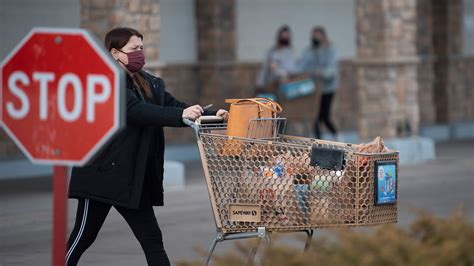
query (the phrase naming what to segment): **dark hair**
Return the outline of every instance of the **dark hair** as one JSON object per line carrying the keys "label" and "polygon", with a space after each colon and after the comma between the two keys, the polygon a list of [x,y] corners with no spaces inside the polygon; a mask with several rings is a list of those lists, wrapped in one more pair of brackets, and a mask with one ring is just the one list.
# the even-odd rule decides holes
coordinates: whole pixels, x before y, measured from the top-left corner
{"label": "dark hair", "polygon": [[312,34],[315,34],[313,33],[318,32],[322,34],[324,38],[323,42],[328,43],[329,43],[329,41],[325,28],[322,26],[314,26],[312,30]]}
{"label": "dark hair", "polygon": [[[288,25],[284,25],[282,26],[277,30],[276,39],[277,46],[278,46],[279,40],[282,33],[287,32],[289,35],[291,32],[291,30],[289,26]],[[291,46],[291,37],[288,38],[289,42],[289,46]]]}
{"label": "dark hair", "polygon": [[117,27],[108,32],[105,37],[105,41],[104,43],[106,48],[110,51],[112,48],[119,49],[123,48],[128,42],[129,40],[132,36],[136,36],[143,40],[143,36],[141,33],[134,29],[125,27]]}
{"label": "dark hair", "polygon": [[[109,52],[114,48],[118,50],[122,49],[128,42],[132,36],[136,36],[143,40],[143,35],[138,31],[134,29],[126,27],[118,27],[113,29],[106,34],[104,44]],[[150,86],[143,76],[139,71],[135,73],[131,74],[131,76],[134,82],[134,85],[144,90],[147,97],[152,99],[152,92]]]}

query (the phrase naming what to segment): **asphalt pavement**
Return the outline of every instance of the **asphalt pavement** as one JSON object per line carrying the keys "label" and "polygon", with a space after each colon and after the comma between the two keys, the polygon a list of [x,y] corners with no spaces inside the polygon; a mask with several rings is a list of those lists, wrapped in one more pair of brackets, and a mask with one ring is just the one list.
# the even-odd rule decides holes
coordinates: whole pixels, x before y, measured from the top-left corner
{"label": "asphalt pavement", "polygon": [[[474,140],[445,142],[436,144],[437,155],[435,160],[421,164],[401,167],[399,175],[399,226],[408,226],[415,216],[415,208],[430,212],[444,218],[460,206],[464,207],[470,220],[474,222]],[[52,216],[52,200],[51,177],[47,177],[25,178],[17,180],[0,180],[0,266],[19,265],[51,265]],[[169,190],[165,192],[165,206],[155,208],[156,216],[163,232],[165,247],[172,262],[184,259],[200,260],[203,256],[194,249],[207,249],[215,235],[215,227],[201,165],[199,161],[190,160],[186,161],[186,186],[182,189]],[[86,252],[81,260],[80,265],[102,266],[107,265],[147,265],[138,242],[133,236],[131,231],[118,212],[112,209],[95,243]],[[69,200],[68,219],[68,228],[72,230],[76,208],[76,200]],[[218,243],[215,253],[220,254],[233,248],[234,243],[227,241],[227,243]],[[323,228],[315,233],[328,233]],[[293,238],[292,234],[286,234],[284,238]]]}

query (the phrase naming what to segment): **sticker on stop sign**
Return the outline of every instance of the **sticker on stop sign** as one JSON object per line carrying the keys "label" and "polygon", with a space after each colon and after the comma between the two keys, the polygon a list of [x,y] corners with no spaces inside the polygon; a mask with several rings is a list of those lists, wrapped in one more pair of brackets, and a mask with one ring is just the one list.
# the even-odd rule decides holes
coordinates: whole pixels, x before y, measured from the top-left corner
{"label": "sticker on stop sign", "polygon": [[22,150],[33,162],[60,165],[83,165],[123,126],[123,108],[124,90],[120,90],[123,78],[123,71],[97,41],[86,30],[79,30],[38,28],[32,30],[15,48],[2,63],[1,69],[2,123],[4,128]]}

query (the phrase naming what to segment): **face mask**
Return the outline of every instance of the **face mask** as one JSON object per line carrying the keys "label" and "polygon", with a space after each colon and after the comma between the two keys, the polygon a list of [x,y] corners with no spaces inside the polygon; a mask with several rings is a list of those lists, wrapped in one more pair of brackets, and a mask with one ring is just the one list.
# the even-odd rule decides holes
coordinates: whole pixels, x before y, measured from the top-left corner
{"label": "face mask", "polygon": [[320,46],[321,42],[318,38],[313,38],[312,41],[313,47],[318,48]]}
{"label": "face mask", "polygon": [[283,38],[279,39],[279,45],[284,46],[288,46],[290,42],[289,39],[285,38]]}
{"label": "face mask", "polygon": [[127,53],[124,52],[120,50],[119,51],[127,55],[128,59],[128,64],[124,66],[132,73],[134,73],[142,69],[145,63],[145,59],[144,55],[143,50],[139,50]]}

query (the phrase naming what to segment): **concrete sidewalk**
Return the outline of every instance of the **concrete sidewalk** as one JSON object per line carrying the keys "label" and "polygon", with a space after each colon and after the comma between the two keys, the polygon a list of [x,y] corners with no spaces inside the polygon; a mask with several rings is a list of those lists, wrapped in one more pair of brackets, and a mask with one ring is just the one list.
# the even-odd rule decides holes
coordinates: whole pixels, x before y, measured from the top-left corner
{"label": "concrete sidewalk", "polygon": [[[435,158],[434,142],[459,141],[467,141],[474,139],[474,122],[463,122],[465,123],[442,124],[420,127],[420,136],[400,139],[387,140],[387,144],[392,148],[400,150],[402,164],[411,164],[430,160]],[[200,157],[196,142],[183,144],[167,145],[165,152],[165,160],[170,163],[171,171],[184,171],[180,179],[184,179],[170,184],[174,186],[182,186],[188,183],[188,178],[185,179],[186,171],[190,164],[192,168],[199,164]],[[15,160],[0,160],[0,180],[18,179],[36,177],[46,177],[52,175],[52,166],[42,165],[33,165],[25,158],[20,158]],[[361,141],[356,131],[341,132],[340,141],[350,143],[360,143]],[[332,136],[323,133],[323,139],[331,140]]]}
{"label": "concrete sidewalk", "polygon": [[[177,189],[182,189],[186,183],[186,167],[188,163],[192,164],[200,161],[198,148],[196,143],[190,143],[192,144],[178,145],[170,145],[166,148],[165,155],[165,176],[168,176],[164,184],[166,188]],[[34,178],[45,179],[50,179],[53,173],[53,166],[47,165],[38,165],[30,163],[26,158],[19,158],[11,160],[0,160],[0,181],[6,181],[13,182],[17,181],[21,183],[23,179],[30,179]]]}
{"label": "concrete sidewalk", "polygon": [[[427,126],[421,128],[420,132],[420,136],[397,139],[391,139],[385,140],[387,146],[393,149],[400,151],[400,164],[405,165],[416,164],[435,159],[436,155],[435,146],[435,141],[442,142],[448,139],[459,139],[462,141],[468,141],[474,139],[474,123],[461,123],[463,124]],[[165,174],[164,185],[166,190],[184,189],[185,186],[199,184],[203,183],[203,171],[199,151],[196,142],[181,144],[167,145],[165,152]],[[44,165],[34,165],[25,158],[13,160],[0,160],[0,180],[4,183],[14,184],[17,188],[26,187],[31,183],[40,184],[44,187],[50,187],[52,172],[53,174],[52,166]],[[350,143],[360,143],[358,132],[341,132],[339,141]],[[332,136],[323,134],[324,139],[331,140]]]}

